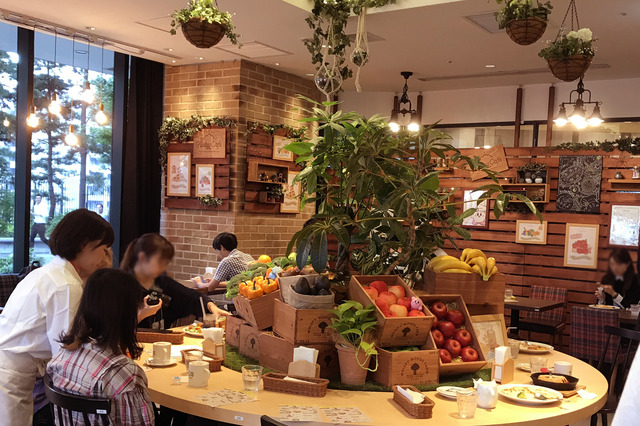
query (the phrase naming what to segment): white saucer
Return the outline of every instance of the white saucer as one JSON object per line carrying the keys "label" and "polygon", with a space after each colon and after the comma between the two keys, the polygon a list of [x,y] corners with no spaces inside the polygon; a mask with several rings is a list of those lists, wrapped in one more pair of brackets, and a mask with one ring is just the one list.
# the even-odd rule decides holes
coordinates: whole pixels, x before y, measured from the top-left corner
{"label": "white saucer", "polygon": [[177,362],[172,359],[165,363],[159,364],[161,363],[155,363],[153,357],[149,357],[151,358],[146,359],[144,363],[148,366],[153,367],[161,367],[159,368],[173,366],[177,364]]}

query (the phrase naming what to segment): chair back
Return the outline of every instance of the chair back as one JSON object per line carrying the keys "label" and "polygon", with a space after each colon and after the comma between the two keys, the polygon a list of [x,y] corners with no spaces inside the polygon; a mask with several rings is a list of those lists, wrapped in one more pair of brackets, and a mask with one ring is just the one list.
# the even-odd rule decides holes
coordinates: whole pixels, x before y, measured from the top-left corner
{"label": "chair back", "polygon": [[17,285],[20,280],[18,274],[0,274],[0,307],[4,307],[11,294]]}
{"label": "chair back", "polygon": [[615,358],[615,347],[618,343],[618,337],[613,337],[609,342],[605,330],[606,326],[617,328],[620,323],[618,311],[598,309],[578,306],[573,306],[571,312],[570,348],[570,352],[572,356],[595,363],[602,357],[604,348],[605,361],[611,363]]}
{"label": "chair back", "polygon": [[[614,351],[614,363],[608,365],[608,370],[604,372],[605,366],[607,351],[603,351],[598,364],[598,369],[605,374],[609,383],[609,387],[613,389],[615,395],[619,397],[624,387],[629,370],[637,349],[640,342],[640,331],[617,327],[605,326],[605,332],[607,335],[606,347],[608,347],[611,340],[617,340]],[[617,366],[618,375],[623,377],[616,379],[616,383],[612,383],[612,378]]]}
{"label": "chair back", "polygon": [[543,312],[522,312],[522,317],[529,319],[534,319],[547,320],[559,323],[564,322],[566,310],[568,289],[564,288],[541,286],[532,285],[531,288],[531,292],[530,296],[531,298],[555,301],[562,301],[564,305],[562,307]]}
{"label": "chair back", "polygon": [[54,418],[57,413],[57,425],[74,425],[74,417],[78,417],[78,413],[83,419],[85,425],[100,425],[107,426],[111,424],[108,416],[110,411],[111,405],[109,399],[99,398],[92,398],[69,394],[58,389],[53,386],[51,378],[47,373],[44,378],[45,392],[48,399],[54,407]]}
{"label": "chair back", "polygon": [[263,426],[286,426],[285,424],[265,415],[262,415],[260,425]]}

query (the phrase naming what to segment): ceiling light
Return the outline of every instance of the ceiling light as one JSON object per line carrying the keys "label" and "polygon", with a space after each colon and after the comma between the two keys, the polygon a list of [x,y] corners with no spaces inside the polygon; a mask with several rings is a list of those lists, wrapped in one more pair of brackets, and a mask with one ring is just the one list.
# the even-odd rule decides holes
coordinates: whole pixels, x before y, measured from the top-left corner
{"label": "ceiling light", "polygon": [[494,68],[497,66],[494,64],[486,64],[485,67],[488,68]]}
{"label": "ceiling light", "polygon": [[281,64],[278,62],[276,62],[275,65],[278,66]]}
{"label": "ceiling light", "polygon": [[484,148],[485,149],[489,149],[492,147],[489,145],[484,145],[483,149]]}
{"label": "ceiling light", "polygon": [[203,58],[205,57],[200,57],[196,56],[195,58],[201,60],[205,59]]}
{"label": "ceiling light", "polygon": [[57,96],[55,92],[53,92],[51,101],[48,107],[48,110],[50,114],[55,115],[59,115],[61,111],[61,105],[57,99]]}
{"label": "ceiling light", "polygon": [[81,95],[81,99],[87,104],[91,104],[95,101],[95,97],[91,89],[91,85],[89,81],[86,81],[85,84],[84,89]]}
{"label": "ceiling light", "polygon": [[[591,101],[591,91],[584,88],[583,78],[581,77],[576,89],[570,92],[569,102],[561,102],[558,115],[554,120],[555,124],[561,127],[570,122],[578,129],[583,129],[589,126],[595,127],[605,122],[600,111],[600,107],[601,101]],[[586,105],[594,104],[594,109],[587,120]],[[566,106],[573,106],[573,112],[567,118]],[[589,95],[585,100],[583,97],[585,92]],[[574,93],[576,95],[574,100]]]}
{"label": "ceiling light", "polygon": [[172,63],[176,63],[177,61],[176,60],[172,60]]}
{"label": "ceiling light", "polygon": [[69,132],[65,137],[65,142],[68,146],[72,146],[73,147],[78,145],[78,138],[75,132],[75,127],[72,123],[69,127]]}
{"label": "ceiling light", "polygon": [[174,49],[172,48],[165,48],[166,51],[172,52]]}
{"label": "ceiling light", "polygon": [[93,31],[97,28],[91,26],[87,26],[86,29]]}
{"label": "ceiling light", "polygon": [[[405,80],[402,95],[396,104],[394,97],[394,107],[391,113],[391,117],[389,122],[389,126],[392,132],[398,132],[401,127],[398,122],[398,118],[400,114],[404,117],[405,115],[410,114],[410,121],[407,130],[414,132],[418,132],[420,129],[420,122],[417,110],[412,108],[412,104],[408,94],[408,80],[414,73],[407,71],[403,71],[401,74]],[[402,106],[408,104],[408,108]]]}
{"label": "ceiling light", "polygon": [[589,125],[589,126],[596,127],[603,123],[605,121],[604,120],[601,115],[599,105],[595,105],[594,109],[592,114],[587,121]]}
{"label": "ceiling light", "polygon": [[307,73],[304,75],[309,76],[314,76],[314,74],[312,73]]}
{"label": "ceiling light", "polygon": [[37,115],[36,114],[35,106],[32,105],[30,108],[30,113],[27,118],[26,122],[29,127],[34,128],[38,127],[39,123],[39,119]]}
{"label": "ceiling light", "polygon": [[562,127],[569,123],[569,120],[567,116],[565,107],[561,105],[561,107],[557,117],[553,120],[555,124],[559,127]]}
{"label": "ceiling light", "polygon": [[100,102],[99,107],[99,109],[95,116],[95,120],[98,124],[103,125],[107,123],[108,122],[108,118],[106,114],[104,112],[104,106],[102,102]]}

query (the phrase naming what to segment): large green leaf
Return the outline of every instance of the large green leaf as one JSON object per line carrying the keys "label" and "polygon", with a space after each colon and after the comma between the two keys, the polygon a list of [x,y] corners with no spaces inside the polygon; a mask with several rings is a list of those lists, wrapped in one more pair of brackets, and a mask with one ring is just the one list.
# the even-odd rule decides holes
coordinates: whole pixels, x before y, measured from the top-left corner
{"label": "large green leaf", "polygon": [[321,273],[325,271],[327,266],[328,254],[328,248],[326,232],[322,231],[321,233],[315,235],[312,243],[311,254],[311,263],[313,267],[316,272]]}

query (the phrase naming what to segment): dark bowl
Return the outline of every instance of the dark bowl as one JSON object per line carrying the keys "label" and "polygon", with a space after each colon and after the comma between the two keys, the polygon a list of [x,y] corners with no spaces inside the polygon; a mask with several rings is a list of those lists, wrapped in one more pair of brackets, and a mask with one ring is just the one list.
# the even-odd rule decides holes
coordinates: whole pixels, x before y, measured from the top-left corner
{"label": "dark bowl", "polygon": [[[545,387],[560,391],[565,391],[574,390],[576,387],[579,379],[569,375],[561,374],[545,373],[539,372],[531,375],[532,380],[534,385],[542,386]],[[551,374],[559,376],[563,376],[568,379],[569,383],[555,383],[537,379],[539,375],[546,375]]]}

